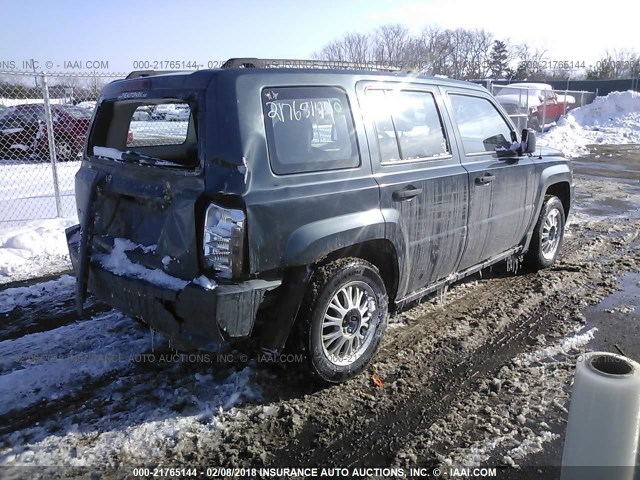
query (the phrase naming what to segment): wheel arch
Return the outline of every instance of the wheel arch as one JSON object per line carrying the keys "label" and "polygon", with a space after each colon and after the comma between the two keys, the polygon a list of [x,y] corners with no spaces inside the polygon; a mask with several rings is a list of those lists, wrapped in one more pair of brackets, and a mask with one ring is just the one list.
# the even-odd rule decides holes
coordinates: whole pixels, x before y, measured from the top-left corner
{"label": "wheel arch", "polygon": [[391,241],[386,239],[375,239],[366,241],[333,251],[317,261],[315,265],[325,264],[341,258],[352,257],[359,258],[372,264],[379,270],[381,278],[383,279],[389,300],[390,305],[394,305],[394,300],[398,290],[399,274],[399,268],[397,252]]}
{"label": "wheel arch", "polygon": [[571,189],[569,181],[560,181],[560,182],[549,185],[544,193],[543,198],[547,196],[552,195],[558,197],[562,203],[566,219],[568,217],[571,205]]}

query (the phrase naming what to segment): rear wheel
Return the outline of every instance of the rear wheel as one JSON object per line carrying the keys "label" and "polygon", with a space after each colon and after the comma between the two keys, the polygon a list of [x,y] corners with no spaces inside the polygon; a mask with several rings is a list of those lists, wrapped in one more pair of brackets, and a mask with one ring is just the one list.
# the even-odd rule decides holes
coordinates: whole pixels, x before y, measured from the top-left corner
{"label": "rear wheel", "polygon": [[530,248],[524,259],[528,266],[535,270],[549,267],[554,263],[560,250],[563,240],[565,224],[565,217],[563,204],[558,197],[549,195],[545,197],[545,202],[542,209],[532,237]]}
{"label": "rear wheel", "polygon": [[388,302],[385,286],[376,267],[366,261],[355,258],[346,258],[328,264],[319,268],[315,273],[307,293],[305,315],[301,320],[299,333],[302,348],[307,358],[307,363],[313,373],[322,380],[329,383],[339,383],[356,375],[366,368],[378,348],[387,324]]}

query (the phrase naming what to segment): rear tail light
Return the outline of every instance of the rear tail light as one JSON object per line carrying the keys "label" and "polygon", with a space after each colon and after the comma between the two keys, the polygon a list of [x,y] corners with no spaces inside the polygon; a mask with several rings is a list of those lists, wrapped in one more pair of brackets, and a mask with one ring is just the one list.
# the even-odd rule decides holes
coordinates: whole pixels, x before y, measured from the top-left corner
{"label": "rear tail light", "polygon": [[212,203],[206,209],[203,240],[203,253],[208,266],[218,271],[219,275],[226,278],[238,278],[242,275],[244,252],[244,237],[245,215],[242,210],[228,209]]}

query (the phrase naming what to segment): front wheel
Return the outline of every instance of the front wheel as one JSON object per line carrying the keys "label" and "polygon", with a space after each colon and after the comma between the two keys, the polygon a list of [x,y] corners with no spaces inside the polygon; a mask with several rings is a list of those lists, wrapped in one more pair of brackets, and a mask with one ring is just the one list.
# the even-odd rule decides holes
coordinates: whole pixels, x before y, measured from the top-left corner
{"label": "front wheel", "polygon": [[536,270],[549,267],[554,263],[560,250],[564,236],[565,220],[565,216],[563,204],[558,197],[549,195],[545,197],[545,202],[543,206],[537,223],[534,230],[529,251],[525,257],[525,261],[532,269]]}
{"label": "front wheel", "polygon": [[61,140],[55,142],[56,159],[60,161],[68,161],[75,160],[78,158],[79,150],[69,141],[65,140]]}
{"label": "front wheel", "polygon": [[385,285],[376,267],[366,261],[355,258],[346,258],[328,264],[319,268],[315,273],[309,288],[306,301],[305,318],[301,319],[300,340],[311,371],[322,380],[328,383],[339,383],[353,377],[366,368],[378,348],[387,324],[388,302]]}

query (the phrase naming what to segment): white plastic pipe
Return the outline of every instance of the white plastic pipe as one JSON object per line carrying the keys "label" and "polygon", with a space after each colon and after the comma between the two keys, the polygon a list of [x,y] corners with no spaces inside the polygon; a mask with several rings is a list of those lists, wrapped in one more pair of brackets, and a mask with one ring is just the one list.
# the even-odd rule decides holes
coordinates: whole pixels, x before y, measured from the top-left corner
{"label": "white plastic pipe", "polygon": [[623,356],[604,352],[592,352],[580,356],[577,363],[562,461],[562,480],[603,480],[632,480],[634,473],[640,428],[640,364]]}

